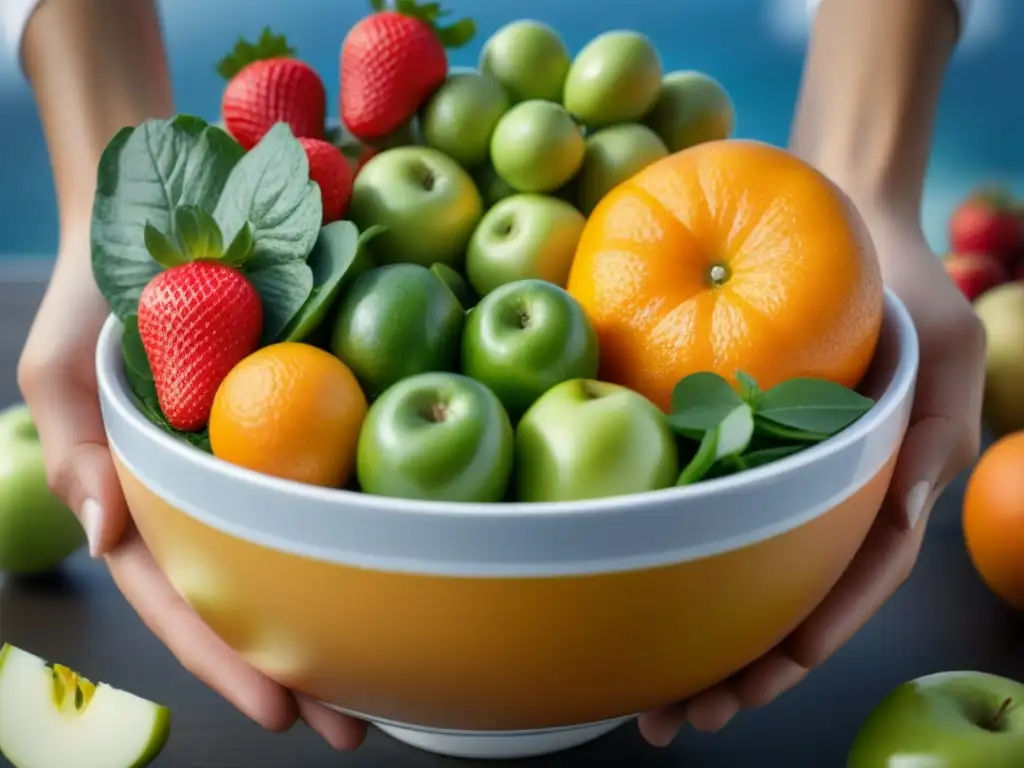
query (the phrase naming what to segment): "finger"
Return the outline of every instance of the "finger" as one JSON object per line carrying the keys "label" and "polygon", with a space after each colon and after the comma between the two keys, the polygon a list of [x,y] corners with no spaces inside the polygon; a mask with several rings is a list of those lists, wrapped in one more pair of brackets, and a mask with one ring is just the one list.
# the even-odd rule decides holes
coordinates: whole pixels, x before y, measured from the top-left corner
{"label": "finger", "polygon": [[362,745],[367,733],[367,724],[359,720],[342,714],[318,702],[305,694],[296,694],[300,715],[307,725],[321,736],[333,748],[340,751],[352,751]]}
{"label": "finger", "polygon": [[231,703],[244,714],[265,728],[274,731],[284,731],[291,727],[298,716],[298,707],[292,694],[248,664],[218,637],[183,600],[167,580],[136,531],[132,528],[128,532],[124,541],[105,558],[118,587],[148,627],[170,650],[186,669]]}

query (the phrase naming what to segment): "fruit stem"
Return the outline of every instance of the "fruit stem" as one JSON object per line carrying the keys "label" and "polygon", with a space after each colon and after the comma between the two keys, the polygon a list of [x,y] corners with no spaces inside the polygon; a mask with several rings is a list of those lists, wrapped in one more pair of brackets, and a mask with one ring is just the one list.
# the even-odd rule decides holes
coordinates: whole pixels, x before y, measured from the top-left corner
{"label": "fruit stem", "polygon": [[721,264],[714,264],[708,271],[707,277],[711,286],[716,287],[720,287],[726,283],[732,275],[727,265]]}
{"label": "fruit stem", "polygon": [[995,731],[1001,730],[1005,717],[1011,706],[1013,701],[1012,698],[1006,698],[1002,703],[992,718],[990,725],[990,730]]}

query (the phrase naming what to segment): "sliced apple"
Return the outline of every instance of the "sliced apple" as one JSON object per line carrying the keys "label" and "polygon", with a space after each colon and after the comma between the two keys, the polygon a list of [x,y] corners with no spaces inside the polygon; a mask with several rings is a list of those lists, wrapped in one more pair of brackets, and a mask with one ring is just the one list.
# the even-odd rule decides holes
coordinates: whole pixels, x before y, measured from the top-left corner
{"label": "sliced apple", "polygon": [[167,708],[104,684],[94,684],[66,667],[47,664],[44,660],[6,643],[0,650],[0,753],[17,768],[139,768],[149,764],[163,748],[169,736],[170,714]]}

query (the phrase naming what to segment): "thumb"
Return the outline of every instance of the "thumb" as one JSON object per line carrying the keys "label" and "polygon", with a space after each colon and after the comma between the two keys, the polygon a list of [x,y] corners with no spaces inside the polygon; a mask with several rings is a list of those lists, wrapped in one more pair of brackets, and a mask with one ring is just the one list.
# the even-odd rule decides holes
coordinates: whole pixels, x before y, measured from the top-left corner
{"label": "thumb", "polygon": [[927,416],[911,424],[902,445],[889,492],[889,513],[895,516],[894,522],[902,528],[913,529],[930,509],[939,494],[961,468],[969,463],[969,459],[961,461],[961,456],[968,452],[965,446],[970,440],[963,427],[956,420],[940,416]]}
{"label": "thumb", "polygon": [[67,504],[82,524],[92,557],[99,557],[109,552],[122,538],[128,519],[128,512],[108,448],[96,391],[90,382],[77,379],[74,373],[44,368],[25,375],[22,389],[27,405],[32,413],[43,448],[49,482],[55,494]]}

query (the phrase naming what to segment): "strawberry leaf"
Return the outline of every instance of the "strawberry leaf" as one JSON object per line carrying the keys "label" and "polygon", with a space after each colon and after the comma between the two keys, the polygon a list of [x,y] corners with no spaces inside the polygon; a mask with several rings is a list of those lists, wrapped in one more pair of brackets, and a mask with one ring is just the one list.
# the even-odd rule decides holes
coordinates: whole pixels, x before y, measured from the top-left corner
{"label": "strawberry leaf", "polygon": [[148,223],[144,226],[144,238],[146,249],[157,264],[168,269],[188,263],[189,259],[182,253],[174,242],[167,235]]}
{"label": "strawberry leaf", "polygon": [[221,261],[231,266],[240,267],[244,265],[248,260],[252,253],[254,245],[254,237],[252,227],[247,221],[238,232],[221,257]]}
{"label": "strawberry leaf", "polygon": [[[466,18],[447,26],[439,27],[437,21],[450,15],[450,11],[443,8],[439,2],[431,2],[421,3],[416,0],[393,0],[393,8],[396,12],[418,19],[432,28],[444,46],[451,49],[463,47],[475,37],[477,29],[475,23],[472,19]],[[376,12],[384,11],[388,5],[382,0],[371,0],[371,5]]]}
{"label": "strawberry leaf", "polygon": [[174,214],[175,228],[179,245],[189,261],[204,260],[217,260],[223,256],[223,236],[217,223],[210,214],[201,208],[191,205],[184,205],[176,208]]}
{"label": "strawberry leaf", "polygon": [[447,27],[442,27],[435,30],[442,43],[446,48],[453,49],[461,48],[469,43],[476,36],[476,26],[474,20],[465,18]]}
{"label": "strawberry leaf", "polygon": [[239,37],[234,49],[217,64],[216,71],[222,78],[229,80],[236,76],[240,71],[253,62],[273,58],[289,58],[295,56],[296,50],[290,46],[284,36],[275,34],[266,26],[255,43],[250,43],[243,38]]}
{"label": "strawberry leaf", "polygon": [[291,261],[278,264],[265,265],[253,271],[245,270],[246,275],[261,297],[263,308],[263,328],[261,344],[269,344],[279,337],[290,322],[302,308],[314,288],[314,278],[310,266],[303,261]]}

